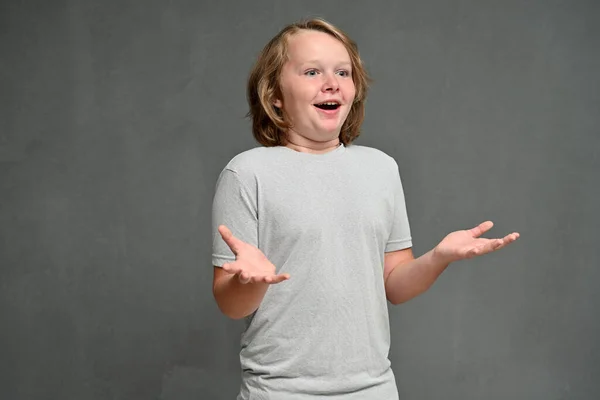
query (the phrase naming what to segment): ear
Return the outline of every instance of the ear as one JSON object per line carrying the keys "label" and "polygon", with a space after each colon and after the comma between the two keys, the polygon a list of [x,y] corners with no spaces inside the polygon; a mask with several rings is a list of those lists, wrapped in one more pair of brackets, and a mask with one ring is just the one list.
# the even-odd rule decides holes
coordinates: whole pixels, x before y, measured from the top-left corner
{"label": "ear", "polygon": [[282,101],[280,99],[276,99],[273,101],[273,105],[276,107],[281,109],[282,107]]}

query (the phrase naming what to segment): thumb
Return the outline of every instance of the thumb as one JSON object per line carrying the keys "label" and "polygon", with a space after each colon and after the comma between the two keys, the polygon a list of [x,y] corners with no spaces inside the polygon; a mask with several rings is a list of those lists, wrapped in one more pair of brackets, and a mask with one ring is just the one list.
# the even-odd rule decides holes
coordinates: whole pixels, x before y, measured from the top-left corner
{"label": "thumb", "polygon": [[218,229],[219,233],[220,233],[222,238],[235,255],[237,255],[240,249],[241,241],[235,237],[231,231],[224,225],[220,225]]}
{"label": "thumb", "polygon": [[486,232],[490,230],[493,226],[494,225],[492,221],[486,221],[469,230],[469,233],[474,237],[478,237],[482,235]]}

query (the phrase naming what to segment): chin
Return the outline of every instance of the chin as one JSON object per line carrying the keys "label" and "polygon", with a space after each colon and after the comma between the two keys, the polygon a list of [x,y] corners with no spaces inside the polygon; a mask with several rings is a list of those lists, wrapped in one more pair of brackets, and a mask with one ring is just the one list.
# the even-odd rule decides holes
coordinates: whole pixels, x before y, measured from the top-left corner
{"label": "chin", "polygon": [[322,136],[328,138],[324,140],[333,140],[339,137],[341,130],[339,127],[335,127],[337,128],[328,129],[324,129],[322,132]]}
{"label": "chin", "polygon": [[324,143],[335,140],[339,137],[339,134],[330,132],[320,131],[322,132],[315,132],[314,136],[310,137],[310,141],[311,140],[318,143]]}

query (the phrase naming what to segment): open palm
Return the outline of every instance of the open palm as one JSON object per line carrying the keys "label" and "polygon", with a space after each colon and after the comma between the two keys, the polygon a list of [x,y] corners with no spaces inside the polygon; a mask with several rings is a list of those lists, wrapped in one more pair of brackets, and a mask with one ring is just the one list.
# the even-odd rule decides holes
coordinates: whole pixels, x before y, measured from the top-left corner
{"label": "open palm", "polygon": [[435,248],[435,255],[448,262],[453,262],[463,259],[467,259],[486,254],[500,249],[513,242],[519,238],[519,233],[515,232],[509,234],[502,238],[490,239],[480,237],[486,232],[490,230],[493,226],[492,221],[487,221],[471,229],[453,232],[447,235]]}
{"label": "open palm", "polygon": [[241,283],[253,283],[262,282],[270,284],[274,284],[289,279],[289,274],[276,274],[276,268],[259,249],[235,237],[229,229],[225,226],[221,225],[218,230],[224,240],[236,257],[236,261],[222,265],[222,269],[229,273],[237,275]]}

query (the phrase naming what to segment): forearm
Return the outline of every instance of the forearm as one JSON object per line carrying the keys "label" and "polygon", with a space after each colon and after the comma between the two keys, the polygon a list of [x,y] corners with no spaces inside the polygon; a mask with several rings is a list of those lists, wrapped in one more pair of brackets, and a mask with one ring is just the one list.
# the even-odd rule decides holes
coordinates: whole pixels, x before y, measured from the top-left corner
{"label": "forearm", "polygon": [[213,289],[214,296],[219,308],[224,314],[233,319],[241,319],[253,313],[259,306],[268,288],[269,284],[263,282],[242,284],[239,280],[237,275],[233,274],[228,274],[221,277],[215,283]]}
{"label": "forearm", "polygon": [[392,304],[399,304],[407,301],[419,295],[428,290],[449,264],[447,261],[441,259],[436,255],[435,250],[432,250],[417,258],[400,265],[395,266],[386,278],[385,283],[386,296]]}

